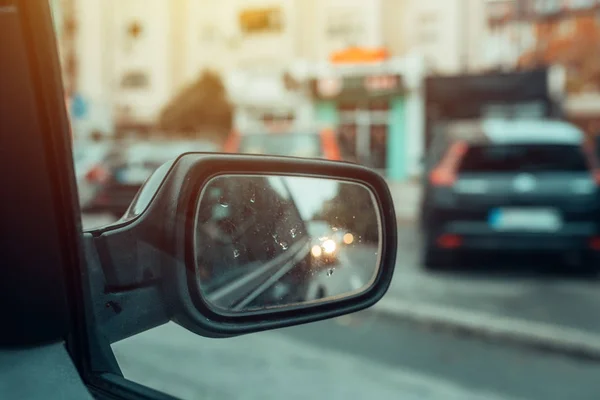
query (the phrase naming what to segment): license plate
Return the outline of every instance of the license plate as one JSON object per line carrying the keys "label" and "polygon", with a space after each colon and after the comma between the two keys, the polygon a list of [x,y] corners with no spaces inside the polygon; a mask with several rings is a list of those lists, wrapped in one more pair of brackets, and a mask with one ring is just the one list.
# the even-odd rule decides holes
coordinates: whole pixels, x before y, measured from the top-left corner
{"label": "license plate", "polygon": [[116,175],[117,180],[121,183],[126,184],[143,184],[152,173],[153,171],[146,168],[139,168],[136,167],[132,168],[128,168],[120,170]]}
{"label": "license plate", "polygon": [[550,232],[559,230],[562,225],[562,220],[559,213],[553,209],[494,209],[489,216],[489,223],[492,228],[501,231],[511,230],[537,232]]}

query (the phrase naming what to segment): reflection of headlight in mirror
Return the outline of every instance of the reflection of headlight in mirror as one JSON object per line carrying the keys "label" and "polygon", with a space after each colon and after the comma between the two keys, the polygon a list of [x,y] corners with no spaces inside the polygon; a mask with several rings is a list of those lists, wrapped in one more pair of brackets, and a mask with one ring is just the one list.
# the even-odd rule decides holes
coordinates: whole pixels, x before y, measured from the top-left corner
{"label": "reflection of headlight in mirror", "polygon": [[324,251],[329,254],[333,253],[336,249],[336,245],[334,241],[330,239],[324,242],[322,246],[323,246]]}
{"label": "reflection of headlight in mirror", "polygon": [[318,245],[314,245],[311,250],[311,254],[315,257],[320,257],[322,253],[321,247]]}
{"label": "reflection of headlight in mirror", "polygon": [[343,237],[343,239],[344,243],[348,245],[353,243],[354,240],[354,236],[350,233],[346,233]]}

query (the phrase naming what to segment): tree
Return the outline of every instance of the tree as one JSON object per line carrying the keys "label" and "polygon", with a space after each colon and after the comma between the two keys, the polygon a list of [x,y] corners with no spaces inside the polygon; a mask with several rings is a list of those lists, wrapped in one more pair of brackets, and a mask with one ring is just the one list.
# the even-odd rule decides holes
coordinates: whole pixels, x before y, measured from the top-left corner
{"label": "tree", "polygon": [[600,27],[593,16],[572,17],[573,29],[565,35],[564,28],[565,19],[552,22],[545,21],[537,24],[535,28],[536,46],[521,56],[519,60],[519,67],[524,68],[537,67],[541,65],[559,64],[565,66],[567,73],[567,92],[574,93],[585,91],[600,91],[600,61],[598,56],[600,52]]}
{"label": "tree", "polygon": [[161,111],[157,124],[159,129],[174,134],[195,134],[199,136],[217,140],[222,142],[229,134],[233,125],[233,108],[227,97],[225,88],[220,76],[215,72],[204,70],[196,81],[186,87],[172,98]]}

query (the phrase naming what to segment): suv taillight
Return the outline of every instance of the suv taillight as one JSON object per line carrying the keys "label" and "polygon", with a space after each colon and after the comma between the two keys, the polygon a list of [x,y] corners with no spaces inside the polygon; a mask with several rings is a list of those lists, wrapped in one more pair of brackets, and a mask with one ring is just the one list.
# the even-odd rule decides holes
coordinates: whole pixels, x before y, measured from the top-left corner
{"label": "suv taillight", "polygon": [[452,186],[455,182],[457,178],[457,174],[456,170],[461,159],[468,149],[468,143],[461,141],[452,144],[438,166],[431,171],[429,178],[431,184],[435,186]]}
{"label": "suv taillight", "polygon": [[430,181],[432,185],[437,186],[451,186],[455,183],[456,179],[456,175],[453,170],[450,170],[441,166],[439,166],[433,170],[430,174]]}

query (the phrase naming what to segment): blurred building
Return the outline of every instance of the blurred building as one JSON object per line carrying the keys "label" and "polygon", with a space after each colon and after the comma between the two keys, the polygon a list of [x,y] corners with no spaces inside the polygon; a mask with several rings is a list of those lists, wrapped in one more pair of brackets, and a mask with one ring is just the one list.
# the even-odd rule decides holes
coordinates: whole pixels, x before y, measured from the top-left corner
{"label": "blurred building", "polygon": [[[59,0],[73,5],[76,31],[76,71],[72,74],[80,111],[79,118],[88,131],[94,127],[110,131],[113,125],[152,124],[165,103],[205,68],[215,69],[223,75],[232,101],[236,106],[236,127],[244,129],[259,126],[265,115],[291,119],[304,127],[317,124],[356,134],[346,145],[349,156],[399,178],[417,174],[422,153],[423,129],[422,81],[424,73],[455,74],[464,71],[480,71],[515,57],[502,53],[503,34],[498,34],[488,22],[488,8],[484,0],[103,0]],[[337,96],[325,98],[315,91],[321,81],[331,83],[331,78],[341,78],[342,86],[360,84],[364,93],[360,99],[344,90]],[[372,50],[385,52],[385,59],[375,61],[335,62],[335,55]]]}
{"label": "blurred building", "polygon": [[589,122],[600,122],[600,65],[596,52],[600,45],[600,1],[592,0],[554,1],[512,0],[487,1],[486,7],[487,22],[496,40],[510,50],[511,56],[504,59],[505,66],[515,68],[529,68],[547,65],[561,65],[566,72],[564,79],[567,93],[564,106],[568,117],[586,128]]}
{"label": "blurred building", "polygon": [[412,0],[407,2],[406,11],[406,17],[404,21],[407,48],[423,56],[428,73],[435,74],[455,74],[466,71],[478,71],[487,66],[485,51],[489,46],[485,18],[485,0]]}

